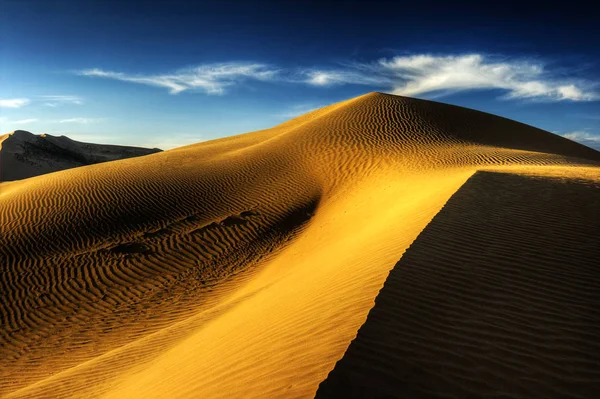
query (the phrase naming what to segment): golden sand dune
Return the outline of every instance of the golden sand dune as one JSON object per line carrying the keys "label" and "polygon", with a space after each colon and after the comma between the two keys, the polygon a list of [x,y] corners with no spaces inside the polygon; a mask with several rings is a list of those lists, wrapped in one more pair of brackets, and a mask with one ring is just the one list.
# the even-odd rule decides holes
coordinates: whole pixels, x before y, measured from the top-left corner
{"label": "golden sand dune", "polygon": [[391,269],[407,248],[456,191],[478,170],[489,169],[592,179],[600,173],[600,153],[551,133],[489,114],[443,104],[376,93],[372,93],[317,110],[270,129],[194,145],[146,156],[83,167],[0,185],[0,264],[2,268],[0,298],[0,395],[8,398],[63,397],[311,397],[342,356],[366,318]]}
{"label": "golden sand dune", "polygon": [[0,135],[0,182],[17,180],[81,166],[120,159],[124,159],[153,153],[161,151],[160,149],[149,149],[137,147],[85,143],[72,140],[65,136],[58,137],[47,134],[35,135],[26,131],[19,130],[9,134]]}
{"label": "golden sand dune", "polygon": [[600,275],[597,268],[600,255],[600,177],[594,181],[526,176],[500,173],[478,172],[465,183],[428,225],[392,270],[357,336],[329,376],[321,385],[317,397],[488,397],[591,398],[600,396],[600,342],[598,338],[600,323]]}

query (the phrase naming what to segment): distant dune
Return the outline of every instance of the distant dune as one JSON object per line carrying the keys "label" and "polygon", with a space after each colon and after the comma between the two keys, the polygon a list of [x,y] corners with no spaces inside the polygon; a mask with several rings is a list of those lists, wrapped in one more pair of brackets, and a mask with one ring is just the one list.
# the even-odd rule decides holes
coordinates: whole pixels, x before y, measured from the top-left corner
{"label": "distant dune", "polygon": [[598,271],[590,264],[597,255],[599,236],[600,153],[554,134],[501,117],[439,103],[377,93],[372,93],[319,109],[269,129],[183,147],[152,155],[87,166],[0,185],[0,398],[89,397],[116,398],[293,398],[318,396],[395,397],[453,394],[463,397],[504,397],[577,395],[600,397],[600,366],[593,356],[600,341]]}
{"label": "distant dune", "polygon": [[76,167],[120,159],[124,159],[159,152],[161,149],[149,149],[137,147],[85,143],[72,140],[65,136],[56,137],[48,134],[35,135],[26,131],[19,130],[9,134],[0,135],[0,182],[17,180]]}

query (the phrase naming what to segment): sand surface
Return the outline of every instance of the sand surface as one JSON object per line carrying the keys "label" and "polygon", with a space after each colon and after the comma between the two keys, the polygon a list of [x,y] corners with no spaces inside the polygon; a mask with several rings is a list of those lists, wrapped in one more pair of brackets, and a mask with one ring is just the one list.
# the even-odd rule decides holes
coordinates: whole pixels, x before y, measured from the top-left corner
{"label": "sand surface", "polygon": [[392,270],[357,336],[318,391],[317,398],[388,397],[464,397],[591,398],[600,396],[600,343],[597,339],[600,333],[600,274],[597,269],[600,251],[600,175],[594,180],[583,180],[484,172],[478,172],[466,182],[427,226]]}
{"label": "sand surface", "polygon": [[[147,156],[82,167],[0,185],[0,395],[8,398],[85,397],[123,398],[234,397],[312,397],[344,354],[368,315],[391,269],[442,207],[477,171],[485,170],[591,179],[600,174],[600,153],[556,135],[500,117],[439,103],[372,93],[317,110],[270,129],[179,148]],[[457,249],[470,253],[470,247]]]}
{"label": "sand surface", "polygon": [[72,140],[65,136],[58,137],[47,134],[35,135],[26,131],[19,130],[9,134],[0,135],[0,182],[18,180],[71,168],[120,159],[124,159],[159,152],[161,149],[152,149],[113,145],[85,143]]}

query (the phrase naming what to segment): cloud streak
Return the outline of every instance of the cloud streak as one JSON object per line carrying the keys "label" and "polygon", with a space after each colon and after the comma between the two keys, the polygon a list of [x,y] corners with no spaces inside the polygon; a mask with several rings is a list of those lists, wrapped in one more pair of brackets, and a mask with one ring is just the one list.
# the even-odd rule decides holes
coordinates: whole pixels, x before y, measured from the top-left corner
{"label": "cloud streak", "polygon": [[16,98],[14,99],[0,99],[0,108],[20,108],[30,103],[30,100],[26,98]]}
{"label": "cloud streak", "polygon": [[85,124],[91,124],[98,123],[102,120],[98,118],[92,118],[76,117],[74,118],[70,118],[59,120],[58,123],[66,123]]}
{"label": "cloud streak", "polygon": [[421,55],[405,57],[395,57],[390,60],[380,60],[379,65],[382,72],[397,78],[392,93],[400,95],[418,95],[435,91],[444,90],[451,92],[476,89],[500,89],[506,91],[506,98],[534,98],[555,101],[567,100],[578,101],[589,101],[597,99],[598,95],[588,90],[584,85],[577,82],[554,78],[550,73],[546,72],[543,64],[520,60],[514,61],[500,61],[494,62],[479,54],[469,54],[458,56],[445,56],[439,57],[428,55]]}
{"label": "cloud streak", "polygon": [[442,56],[426,55],[399,56],[388,59],[384,58],[372,63],[353,63],[344,69],[330,70],[309,70],[305,72],[307,85],[324,86],[340,84],[370,85],[383,87],[393,94],[408,96],[416,96],[436,92],[446,94],[469,90],[500,89],[506,92],[503,98],[537,99],[551,101],[591,101],[600,99],[600,95],[590,88],[598,85],[578,80],[570,80],[553,76],[542,63],[524,60],[510,60],[494,61],[480,54],[467,54],[463,55]]}
{"label": "cloud streak", "polygon": [[269,81],[274,79],[280,70],[271,68],[264,64],[252,63],[223,63],[204,65],[180,70],[172,74],[156,75],[132,75],[118,72],[106,71],[97,68],[79,71],[78,74],[84,76],[104,78],[159,87],[168,89],[171,94],[176,94],[187,90],[194,91],[201,91],[210,95],[221,95],[229,88],[245,80]]}
{"label": "cloud streak", "polygon": [[52,107],[56,107],[66,105],[82,105],[85,103],[81,97],[72,95],[45,95],[39,97],[45,106]]}
{"label": "cloud streak", "polygon": [[560,135],[569,139],[580,143],[600,151],[600,134],[594,134],[586,130],[581,131],[575,131],[562,134]]}
{"label": "cloud streak", "polygon": [[180,70],[170,74],[148,75],[137,75],[94,69],[79,71],[79,75],[91,77],[110,79],[165,88],[172,94],[188,91],[199,91],[211,95],[221,95],[229,88],[246,80],[282,82],[296,84],[304,84],[315,87],[328,87],[344,85],[359,85],[368,86],[397,95],[416,96],[434,93],[439,96],[469,90],[500,90],[505,92],[501,99],[532,99],[548,101],[591,101],[600,100],[597,82],[564,78],[564,70],[552,73],[543,62],[524,59],[497,59],[480,54],[440,55],[421,54],[380,59],[369,63],[347,63],[334,68],[301,68],[291,69],[277,68],[259,63],[232,63],[210,64]]}
{"label": "cloud streak", "polygon": [[376,86],[377,87],[393,85],[393,80],[389,77],[382,74],[366,73],[360,70],[335,70],[313,69],[308,69],[300,72],[299,74],[301,77],[300,82],[315,86],[330,86],[347,84],[364,85]]}
{"label": "cloud streak", "polygon": [[596,135],[586,131],[573,131],[575,132],[571,132],[563,134],[562,135],[563,137],[576,141],[584,140],[598,142],[600,145],[600,135]]}
{"label": "cloud streak", "polygon": [[42,105],[50,107],[56,107],[64,105],[80,105],[84,104],[83,98],[73,95],[43,95],[32,98],[34,99],[26,98],[0,99],[0,108],[19,108],[31,104],[37,104],[42,103]]}
{"label": "cloud streak", "polygon": [[23,125],[23,124],[27,124],[38,121],[38,119],[36,118],[27,118],[29,119],[25,119],[19,120],[11,121],[12,124]]}

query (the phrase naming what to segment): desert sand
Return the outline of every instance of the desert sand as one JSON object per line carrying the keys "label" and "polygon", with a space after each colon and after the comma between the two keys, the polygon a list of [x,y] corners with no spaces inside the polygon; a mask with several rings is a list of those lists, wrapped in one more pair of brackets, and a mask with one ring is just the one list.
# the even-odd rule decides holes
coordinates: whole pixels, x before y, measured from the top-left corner
{"label": "desert sand", "polygon": [[600,256],[600,181],[486,172],[477,172],[451,198],[410,247],[392,270],[357,336],[329,376],[321,385],[317,397],[508,397],[547,398],[552,397],[589,398],[597,396],[600,388],[600,343],[597,339],[600,325],[600,274],[597,269]]}
{"label": "desert sand", "polygon": [[[482,396],[518,395],[540,386],[547,397],[563,394],[576,385],[583,394],[600,393],[600,365],[591,355],[598,345],[598,275],[590,261],[598,258],[600,153],[554,134],[504,118],[446,104],[376,93],[371,93],[308,113],[273,128],[139,157],[80,167],[0,185],[0,398],[88,397],[115,398],[227,398],[238,397],[287,398],[340,395],[357,392],[379,394],[448,393]],[[502,384],[517,374],[520,380]]]}
{"label": "desert sand", "polygon": [[12,133],[0,135],[0,182],[17,180],[81,166],[150,154],[161,151],[157,148],[151,149],[135,147],[78,142],[65,136],[54,136],[47,134],[35,135],[26,131],[18,130]]}

